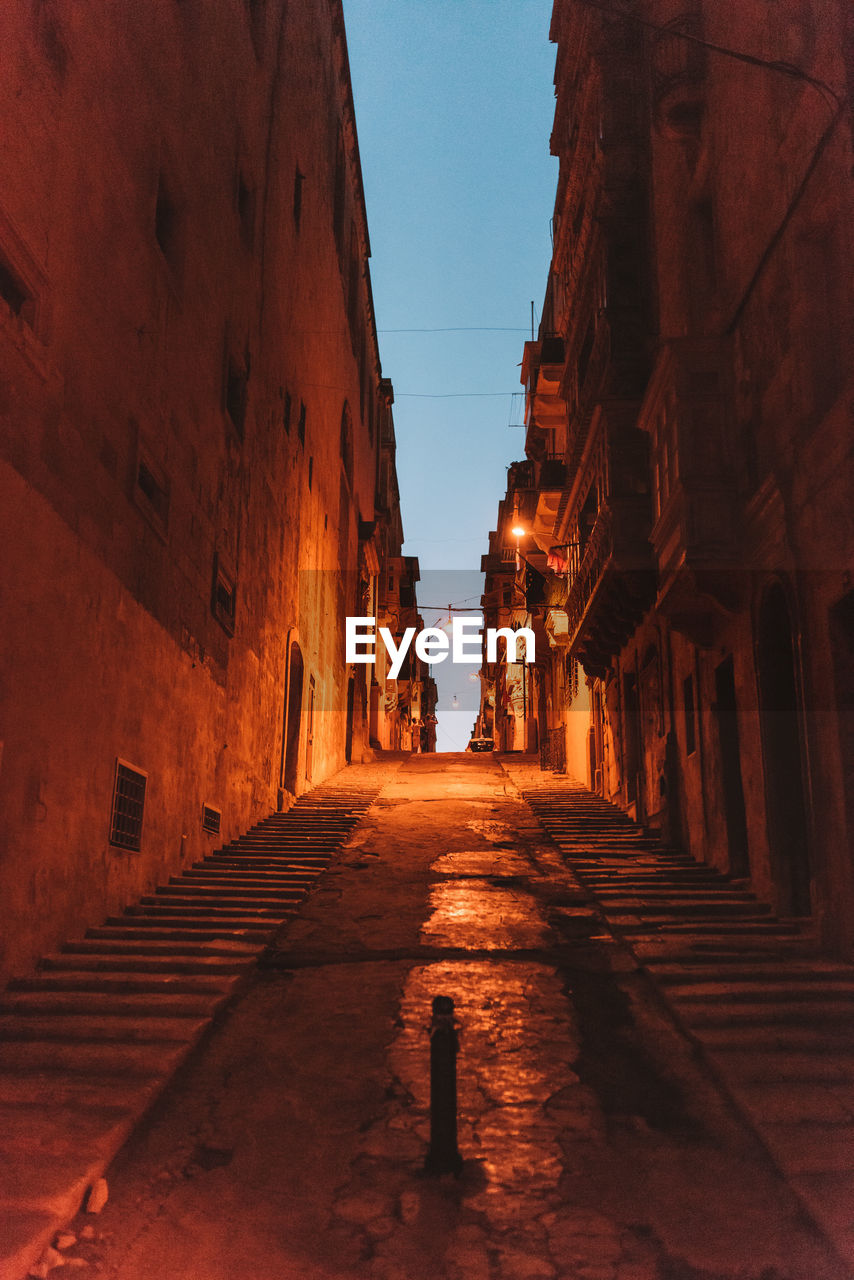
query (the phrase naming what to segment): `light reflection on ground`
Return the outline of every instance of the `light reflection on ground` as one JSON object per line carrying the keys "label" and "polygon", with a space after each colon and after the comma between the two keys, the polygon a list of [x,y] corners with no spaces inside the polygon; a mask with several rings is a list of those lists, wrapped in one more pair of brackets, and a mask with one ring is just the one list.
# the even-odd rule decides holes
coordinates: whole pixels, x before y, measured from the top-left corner
{"label": "light reflection on ground", "polygon": [[444,855],[431,864],[430,870],[438,874],[447,875],[493,877],[531,875],[531,865],[528,860],[510,851],[473,850],[449,853]]}
{"label": "light reflection on ground", "polygon": [[421,931],[422,942],[431,945],[440,944],[467,950],[533,948],[545,945],[547,929],[528,893],[495,885],[485,880],[464,880],[437,884],[430,890],[429,905],[431,912]]}
{"label": "light reflection on ground", "polygon": [[[581,1099],[586,1092],[570,1067],[577,1050],[571,1011],[556,973],[545,965],[511,961],[444,962],[415,968],[409,973],[400,1010],[404,1027],[391,1048],[391,1067],[425,1116],[429,1113],[429,1080],[423,1066],[428,1037],[423,1017],[436,993],[453,996],[460,1025],[460,1050],[458,1063],[459,1140],[463,1157],[479,1162],[487,1180],[469,1201],[501,1220],[519,1213],[519,1200],[555,1189],[562,1169],[561,1152],[555,1137],[555,1122],[546,1109],[549,1099],[571,1086]],[[542,1041],[556,1028],[561,1027],[560,1051],[542,1055]]]}

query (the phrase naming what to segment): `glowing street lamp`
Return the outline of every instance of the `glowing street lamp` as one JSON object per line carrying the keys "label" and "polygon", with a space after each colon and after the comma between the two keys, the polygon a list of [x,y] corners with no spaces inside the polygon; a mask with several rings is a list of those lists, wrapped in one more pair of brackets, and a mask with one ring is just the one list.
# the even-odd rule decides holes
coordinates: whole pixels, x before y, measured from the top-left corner
{"label": "glowing street lamp", "polygon": [[516,545],[515,566],[517,574],[521,567],[520,542],[521,538],[525,536],[527,531],[521,524],[517,523],[511,527],[511,533],[516,539]]}

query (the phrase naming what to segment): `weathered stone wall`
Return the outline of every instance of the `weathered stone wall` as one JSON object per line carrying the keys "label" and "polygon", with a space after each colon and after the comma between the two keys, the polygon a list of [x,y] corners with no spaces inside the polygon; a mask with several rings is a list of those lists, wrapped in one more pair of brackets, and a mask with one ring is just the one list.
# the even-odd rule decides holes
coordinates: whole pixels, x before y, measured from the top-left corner
{"label": "weathered stone wall", "polygon": [[[298,636],[304,660],[303,722],[313,676],[317,688],[311,782],[344,765],[346,686],[342,620],[357,592],[358,521],[373,519],[379,367],[367,271],[368,245],[339,6],[324,1],[180,4],[62,5],[13,0],[0,15],[5,71],[0,87],[8,165],[0,206],[0,593],[4,620],[0,638],[0,894],[5,906],[0,972],[19,971],[72,928],[119,906],[219,841],[200,829],[204,801],[222,809],[222,837],[230,837],[276,807],[279,792],[288,638]],[[108,843],[114,770],[117,756],[149,774],[141,851],[123,852]],[[296,789],[308,786],[304,722]],[[357,697],[355,758],[368,743]]]}

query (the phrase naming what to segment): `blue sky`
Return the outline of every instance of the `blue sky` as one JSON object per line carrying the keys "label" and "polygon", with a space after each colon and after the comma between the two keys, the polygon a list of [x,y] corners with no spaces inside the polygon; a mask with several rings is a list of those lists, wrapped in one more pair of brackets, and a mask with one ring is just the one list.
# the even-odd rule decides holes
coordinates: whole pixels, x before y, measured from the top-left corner
{"label": "blue sky", "polygon": [[[418,599],[429,605],[480,594],[477,571],[506,481],[506,466],[523,452],[520,396],[519,367],[535,301],[537,323],[546,285],[557,165],[548,152],[553,113],[554,48],[547,40],[552,0],[343,0],[372,251],[371,269],[383,371],[394,383],[399,480],[407,554],[418,556],[423,570]],[[468,669],[445,664],[434,668],[440,688],[440,750],[464,747],[477,706],[477,689]],[[436,622],[435,610],[424,610],[427,625]],[[464,330],[455,332],[390,332],[394,330]],[[455,692],[462,710],[450,709]]]}

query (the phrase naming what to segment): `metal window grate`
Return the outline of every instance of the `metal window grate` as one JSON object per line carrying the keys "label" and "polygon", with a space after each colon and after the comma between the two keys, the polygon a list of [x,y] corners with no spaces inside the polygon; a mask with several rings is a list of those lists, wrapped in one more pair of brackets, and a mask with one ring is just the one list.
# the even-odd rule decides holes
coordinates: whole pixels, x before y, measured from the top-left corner
{"label": "metal window grate", "polygon": [[221,828],[221,811],[209,805],[203,805],[203,829],[208,832],[218,834]]}
{"label": "metal window grate", "polygon": [[121,760],[117,760],[111,824],[110,843],[122,848],[136,851],[140,850],[147,775],[141,771]]}

